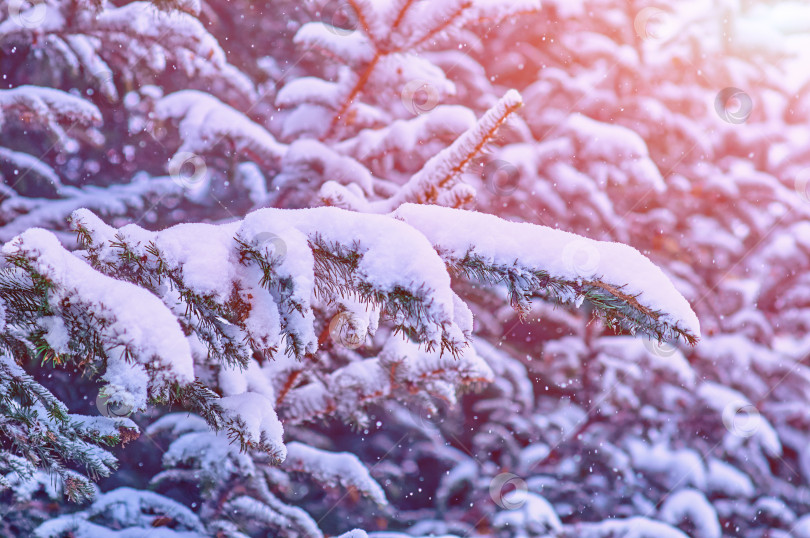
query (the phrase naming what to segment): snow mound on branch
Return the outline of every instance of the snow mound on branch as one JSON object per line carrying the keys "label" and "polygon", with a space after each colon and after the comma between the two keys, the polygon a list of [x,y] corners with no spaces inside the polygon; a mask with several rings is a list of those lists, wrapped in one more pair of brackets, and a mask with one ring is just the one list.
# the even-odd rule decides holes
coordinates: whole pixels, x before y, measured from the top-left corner
{"label": "snow mound on branch", "polygon": [[544,269],[552,277],[573,281],[599,280],[615,287],[623,286],[622,293],[635,296],[641,305],[662,313],[659,319],[695,336],[700,337],[700,326],[696,315],[689,304],[663,272],[635,248],[617,243],[592,240],[564,231],[527,223],[510,222],[488,214],[429,205],[404,204],[392,213],[423,233],[442,255],[462,259],[472,251],[494,264],[510,265],[519,260],[522,265]]}
{"label": "snow mound on branch", "polygon": [[[121,487],[99,496],[87,510],[54,518],[44,523],[37,528],[34,535],[40,538],[64,536],[67,532],[72,536],[87,538],[147,536],[161,538],[201,536],[204,527],[197,515],[185,506],[171,499],[153,492]],[[116,526],[125,528],[119,531],[112,531],[109,527],[91,522],[93,518],[115,521]],[[153,525],[164,517],[169,518],[177,528],[173,529]]]}
{"label": "snow mound on branch", "polygon": [[[73,213],[73,219],[89,230],[95,244],[106,243],[96,254],[112,264],[120,254],[120,250],[109,246],[123,239],[138,256],[150,257],[149,245],[156,247],[166,268],[181,273],[183,285],[196,294],[213,299],[220,303],[226,303],[237,288],[244,296],[250,295],[253,306],[244,321],[249,337],[264,348],[275,347],[281,337],[278,307],[269,293],[260,287],[257,269],[241,264],[235,236],[243,232],[237,223],[215,224],[199,223],[182,223],[158,232],[149,231],[131,223],[117,230],[107,225],[88,210],[80,209]],[[311,254],[303,238],[296,242],[287,232],[284,249],[290,253],[278,269],[284,272],[294,259],[296,290],[311,280],[305,273],[308,262],[311,268]],[[292,330],[299,334],[312,333],[310,319],[308,323],[298,323]],[[298,297],[298,302],[308,311],[311,286],[304,290],[305,297]],[[314,341],[315,336],[309,335],[306,341]],[[166,304],[171,307],[173,301],[169,300]],[[203,236],[206,241],[198,241]]]}
{"label": "snow mound on branch", "polygon": [[334,27],[321,22],[308,22],[300,27],[293,40],[296,45],[310,49],[322,49],[341,59],[359,63],[370,61],[374,56],[374,49],[368,38],[361,32],[346,33],[335,31]]}
{"label": "snow mound on branch", "polygon": [[210,150],[221,142],[224,137],[232,141],[237,152],[245,153],[264,162],[270,162],[281,159],[286,151],[286,146],[277,142],[269,132],[242,113],[223,103],[209,94],[195,90],[181,90],[162,98],[156,105],[155,112],[158,118],[179,120],[179,129],[183,143],[176,153],[187,152],[202,154]]}
{"label": "snow mound on branch", "polygon": [[287,445],[288,455],[285,466],[291,469],[311,474],[320,482],[330,484],[338,483],[347,488],[354,488],[381,506],[389,503],[380,485],[372,478],[364,464],[353,454],[348,452],[334,453],[325,451],[297,442],[292,442]]}
{"label": "snow mound on branch", "polygon": [[102,120],[101,112],[95,105],[88,101],[60,90],[45,87],[24,85],[12,89],[0,91],[0,106],[7,107],[19,106],[24,107],[49,120],[68,122],[73,121],[86,124],[99,124]]}
{"label": "snow mound on branch", "polygon": [[90,517],[102,514],[123,525],[143,525],[144,521],[150,519],[145,513],[153,510],[171,518],[178,523],[187,528],[202,531],[203,527],[198,518],[189,508],[171,499],[153,492],[133,489],[128,487],[122,487],[101,495],[92,505],[88,511]]}
{"label": "snow mound on branch", "polygon": [[705,466],[700,455],[694,450],[686,448],[673,450],[662,443],[651,445],[640,439],[627,439],[626,450],[630,454],[634,466],[642,472],[660,475],[663,479],[666,487],[673,488],[679,485],[690,485],[704,491],[707,482]]}
{"label": "snow mound on branch", "polygon": [[247,392],[238,395],[223,397],[219,401],[227,416],[237,421],[244,423],[244,430],[249,441],[257,445],[267,445],[281,461],[286,458],[286,449],[283,443],[283,427],[273,407],[273,403],[261,394]]}
{"label": "snow mound on branch", "polygon": [[393,367],[396,380],[403,383],[417,383],[421,380],[431,380],[430,384],[432,388],[437,389],[437,384],[441,381],[446,382],[446,392],[444,396],[450,403],[455,403],[455,386],[478,382],[493,382],[494,373],[485,360],[479,356],[473,346],[466,347],[455,357],[426,350],[414,343],[407,340],[395,338],[387,341],[379,357],[380,364],[387,372]]}
{"label": "snow mound on branch", "polygon": [[754,497],[756,490],[750,477],[729,463],[716,459],[711,459],[708,463],[708,469],[707,482],[708,492],[712,494],[720,494],[732,497]]}
{"label": "snow mound on branch", "polygon": [[[404,290],[416,296],[430,295],[430,300],[423,304],[423,317],[430,321],[425,325],[427,341],[438,344],[443,336],[459,346],[466,345],[468,335],[455,323],[456,317],[464,324],[465,314],[457,316],[455,310],[456,299],[450,285],[450,278],[445,265],[426,238],[411,226],[383,215],[361,214],[333,207],[323,207],[314,209],[284,210],[268,208],[253,212],[244,219],[243,228],[259,229],[279,220],[306,235],[310,240],[317,238],[325,243],[355,248],[362,254],[352,277],[356,286],[364,285],[376,292],[394,295]],[[396,323],[405,321],[397,318]]]}
{"label": "snow mound on branch", "polygon": [[594,524],[585,524],[579,530],[579,538],[611,538],[615,537],[628,538],[689,538],[686,534],[667,524],[644,517],[632,517],[630,518],[609,520]]}
{"label": "snow mound on branch", "polygon": [[685,489],[676,492],[667,498],[662,507],[660,513],[661,519],[673,525],[678,525],[684,520],[690,521],[696,529],[695,538],[719,538],[723,535],[716,511],[703,494],[697,490],[691,489]]}
{"label": "snow mound on branch", "polygon": [[499,511],[493,519],[493,527],[500,529],[515,531],[538,530],[557,532],[562,531],[562,523],[553,507],[544,497],[529,491],[518,490],[510,492],[508,502],[513,505],[519,505],[517,509]]}
{"label": "snow mound on branch", "polygon": [[[640,178],[644,178],[651,187],[660,193],[665,191],[666,185],[658,169],[649,155],[646,143],[635,131],[622,126],[600,122],[580,114],[572,114],[565,123],[564,129],[574,133],[583,140],[588,141],[586,145],[580,149],[580,158],[588,160],[596,160],[608,157],[612,159],[619,158],[619,169],[629,175]],[[621,178],[614,174],[613,181],[618,180],[621,185],[627,183],[627,177]]]}
{"label": "snow mound on branch", "polygon": [[[103,377],[107,382],[126,388],[135,398],[135,408],[145,408],[149,383],[158,384],[174,381],[188,383],[194,380],[193,364],[190,347],[177,320],[158,298],[146,290],[132,284],[114,279],[100,273],[62,247],[55,235],[45,230],[34,227],[3,247],[2,253],[9,255],[23,255],[30,260],[36,271],[54,284],[49,301],[54,308],[61,308],[62,300],[69,299],[72,307],[89,309],[100,319],[108,323],[95,326],[110,343],[118,343],[116,347],[108,347],[107,371]],[[122,353],[124,344],[132,350],[132,355],[141,363],[129,364]],[[160,371],[156,378],[147,374],[147,369]]]}

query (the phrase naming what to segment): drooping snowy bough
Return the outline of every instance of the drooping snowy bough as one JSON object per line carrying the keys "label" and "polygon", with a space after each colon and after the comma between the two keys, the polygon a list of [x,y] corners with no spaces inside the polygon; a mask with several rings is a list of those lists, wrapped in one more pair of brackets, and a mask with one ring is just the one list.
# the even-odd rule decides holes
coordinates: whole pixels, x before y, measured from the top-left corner
{"label": "drooping snowy bough", "polygon": [[621,327],[634,333],[638,331],[661,340],[683,339],[693,345],[700,338],[699,321],[690,306],[663,272],[633,247],[617,243],[592,240],[563,231],[527,223],[509,222],[492,215],[435,206],[405,204],[395,211],[393,216],[408,223],[426,236],[449,267],[470,277],[493,283],[504,283],[508,288],[512,304],[521,311],[528,311],[528,302],[534,296],[562,303],[574,302],[578,307],[585,299],[593,305],[597,314],[603,316],[609,326]]}
{"label": "drooping snowy bough", "polygon": [[[696,315],[660,270],[634,249],[525,223],[513,223],[488,215],[447,208],[407,204],[390,215],[360,214],[332,207],[298,210],[263,209],[228,224],[183,224],[154,233],[134,225],[113,229],[88,210],[75,211],[71,220],[84,250],[69,253],[48,230],[30,229],[2,247],[1,286],[5,327],[0,337],[5,395],[14,385],[39,402],[58,441],[72,421],[66,409],[17,365],[28,357],[57,365],[74,364],[105,382],[104,393],[114,404],[143,411],[149,402],[179,404],[205,418],[214,430],[225,429],[242,449],[260,449],[278,463],[286,457],[282,426],[333,414],[363,424],[363,406],[387,396],[420,392],[453,401],[458,386],[492,380],[492,372],[470,344],[474,322],[469,308],[451,287],[451,272],[507,287],[515,307],[525,310],[531,297],[578,305],[587,300],[610,324],[662,339],[680,337],[692,344],[700,337]],[[94,429],[111,442],[136,429],[129,420],[100,417]],[[89,460],[73,446],[61,454],[64,460]],[[40,438],[44,451],[57,440]],[[104,465],[87,463],[92,473]]]}

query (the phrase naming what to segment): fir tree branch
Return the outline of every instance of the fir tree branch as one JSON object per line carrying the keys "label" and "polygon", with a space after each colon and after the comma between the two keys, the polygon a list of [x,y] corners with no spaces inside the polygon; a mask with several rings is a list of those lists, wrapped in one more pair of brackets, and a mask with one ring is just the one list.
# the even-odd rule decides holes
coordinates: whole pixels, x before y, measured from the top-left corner
{"label": "fir tree branch", "polygon": [[522,97],[514,90],[510,90],[491,108],[479,119],[476,125],[457,138],[453,143],[430,159],[392,198],[379,202],[373,202],[369,205],[376,211],[385,212],[391,211],[402,204],[410,202],[421,203],[435,203],[442,192],[448,191],[456,184],[461,173],[476,156],[480,154],[506,120],[522,106]]}

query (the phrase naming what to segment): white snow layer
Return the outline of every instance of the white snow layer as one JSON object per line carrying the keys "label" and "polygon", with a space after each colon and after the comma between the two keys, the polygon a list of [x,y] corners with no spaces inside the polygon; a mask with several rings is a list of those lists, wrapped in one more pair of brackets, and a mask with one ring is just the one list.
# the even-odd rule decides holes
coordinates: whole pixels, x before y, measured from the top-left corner
{"label": "white snow layer", "polygon": [[493,519],[493,527],[503,529],[514,532],[521,530],[546,531],[559,532],[563,529],[561,521],[551,504],[543,497],[533,492],[518,489],[505,494],[505,500],[511,505],[520,507],[515,509],[499,511]]}
{"label": "white snow layer", "polygon": [[518,259],[522,265],[544,269],[553,277],[574,281],[599,280],[618,287],[624,285],[622,292],[637,296],[639,304],[662,313],[660,319],[695,336],[700,337],[700,329],[697,317],[689,304],[663,272],[635,248],[617,243],[592,240],[564,231],[527,223],[510,222],[488,214],[429,205],[404,204],[393,212],[394,216],[406,222],[424,234],[443,256],[461,260],[469,253],[474,253],[495,264],[511,265]]}
{"label": "white snow layer", "polygon": [[688,538],[688,536],[679,530],[667,524],[644,517],[633,517],[625,519],[614,519],[592,524],[583,524],[579,529],[579,538],[611,538],[619,536],[623,538]]}
{"label": "white snow layer", "polygon": [[183,90],[171,94],[158,101],[155,111],[158,118],[179,120],[179,129],[183,143],[176,155],[183,152],[204,153],[208,151],[226,137],[232,141],[236,150],[269,162],[279,159],[285,154],[286,147],[278,142],[269,132],[242,113],[223,103],[209,94],[195,90]]}
{"label": "white snow layer", "polygon": [[335,453],[322,450],[297,442],[292,442],[287,445],[288,456],[283,466],[294,470],[301,471],[312,475],[320,482],[330,484],[338,483],[347,488],[353,487],[380,505],[388,505],[383,489],[371,476],[367,468],[354,454],[346,452]]}
{"label": "white snow layer", "polygon": [[[109,383],[124,388],[134,396],[136,409],[145,408],[148,392],[146,367],[160,371],[157,380],[164,381],[192,382],[194,378],[190,347],[177,320],[158,298],[145,289],[103,275],[62,247],[55,235],[43,229],[32,228],[2,248],[5,254],[21,254],[27,257],[38,272],[54,283],[49,301],[58,311],[62,299],[70,299],[73,307],[87,308],[99,318],[111,322],[104,327],[97,326],[108,341],[120,343],[118,347],[109,349],[107,370],[103,377]],[[140,360],[139,364],[128,364],[123,355],[123,344],[134,351],[133,356]]]}
{"label": "white snow layer", "polygon": [[693,489],[682,489],[667,497],[660,510],[661,519],[673,525],[678,525],[684,520],[690,521],[695,529],[694,538],[719,538],[723,535],[716,511],[700,491]]}
{"label": "white snow layer", "polygon": [[425,237],[412,227],[382,215],[360,214],[332,207],[296,210],[262,209],[248,215],[243,222],[242,230],[265,230],[270,223],[282,221],[310,238],[319,237],[326,242],[347,247],[357,244],[363,254],[355,272],[355,282],[368,282],[377,290],[389,293],[397,289],[409,290],[418,296],[422,289],[430,289],[430,300],[425,306],[425,315],[432,323],[427,326],[434,331],[427,336],[434,342],[438,343],[441,337],[441,328],[449,332],[445,335],[460,345],[466,342],[467,336],[455,323],[455,298],[450,286],[450,278],[445,265]]}
{"label": "white snow layer", "polygon": [[276,456],[282,461],[286,456],[286,449],[283,443],[283,427],[273,407],[273,403],[264,396],[257,393],[246,392],[241,394],[221,398],[218,402],[225,411],[226,416],[244,422],[244,430],[251,442],[268,445],[276,452]]}

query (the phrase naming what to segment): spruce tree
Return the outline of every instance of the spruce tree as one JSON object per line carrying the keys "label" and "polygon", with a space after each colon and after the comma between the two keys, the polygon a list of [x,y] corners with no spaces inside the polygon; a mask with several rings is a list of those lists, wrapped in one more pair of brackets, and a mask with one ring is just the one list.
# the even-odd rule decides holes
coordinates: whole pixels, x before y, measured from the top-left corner
{"label": "spruce tree", "polygon": [[810,536],[807,441],[804,297],[808,168],[804,138],[806,81],[788,78],[787,39],[764,48],[742,38],[771,11],[747,4],[660,7],[644,1],[549,0],[337,2],[0,0],[0,444],[0,534],[50,536],[669,536]]}

